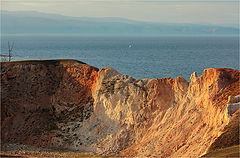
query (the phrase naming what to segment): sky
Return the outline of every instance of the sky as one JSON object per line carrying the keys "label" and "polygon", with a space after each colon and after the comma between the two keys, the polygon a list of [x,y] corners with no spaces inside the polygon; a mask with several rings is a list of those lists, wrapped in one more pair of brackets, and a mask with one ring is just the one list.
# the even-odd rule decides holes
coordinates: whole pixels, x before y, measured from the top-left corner
{"label": "sky", "polygon": [[118,17],[136,20],[154,22],[184,23],[203,24],[231,25],[237,26],[239,23],[239,4],[238,0],[232,0],[234,1],[226,0],[183,0],[185,1],[179,0],[1,0],[1,10],[16,11],[37,11],[47,13],[52,13],[64,15],[68,16],[81,17]]}

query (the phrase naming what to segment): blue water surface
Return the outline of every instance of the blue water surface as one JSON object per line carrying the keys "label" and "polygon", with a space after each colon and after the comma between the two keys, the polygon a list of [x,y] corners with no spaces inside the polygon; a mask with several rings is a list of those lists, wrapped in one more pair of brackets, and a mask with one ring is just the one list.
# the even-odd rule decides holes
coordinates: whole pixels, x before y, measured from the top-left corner
{"label": "blue water surface", "polygon": [[14,42],[13,55],[15,60],[46,59],[76,59],[99,68],[100,69],[104,67],[112,67],[121,73],[129,75],[139,79],[144,78],[156,78],[169,77],[174,78],[178,76],[182,76],[189,80],[191,73],[196,72],[201,75],[203,70],[207,68],[228,68],[239,69],[239,40],[237,36],[174,36],[152,37],[113,37],[95,36],[65,35],[3,35],[1,41],[1,54],[7,54],[7,41]]}

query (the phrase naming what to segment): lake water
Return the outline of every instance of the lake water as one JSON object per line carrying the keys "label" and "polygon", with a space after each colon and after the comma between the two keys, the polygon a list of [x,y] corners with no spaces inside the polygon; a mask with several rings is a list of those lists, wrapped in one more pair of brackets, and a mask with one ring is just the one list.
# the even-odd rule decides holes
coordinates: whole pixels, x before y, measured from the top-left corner
{"label": "lake water", "polygon": [[129,75],[135,78],[151,78],[170,77],[174,78],[178,76],[182,76],[189,80],[191,73],[196,72],[201,75],[203,70],[207,68],[228,68],[239,69],[239,40],[237,36],[186,36],[175,36],[153,37],[97,37],[53,35],[55,36],[41,35],[30,36],[24,35],[3,35],[1,42],[1,54],[7,54],[7,41],[14,42],[13,55],[15,56],[12,60],[49,59],[76,59],[99,68],[100,69],[104,67],[112,67],[121,73]]}

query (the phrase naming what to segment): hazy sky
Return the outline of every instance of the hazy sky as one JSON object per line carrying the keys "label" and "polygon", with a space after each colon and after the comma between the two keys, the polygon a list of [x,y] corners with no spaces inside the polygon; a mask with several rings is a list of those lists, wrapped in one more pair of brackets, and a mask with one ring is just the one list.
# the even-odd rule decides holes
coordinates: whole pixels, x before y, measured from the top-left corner
{"label": "hazy sky", "polygon": [[186,0],[182,1],[180,0],[139,0],[1,0],[1,10],[18,11],[36,11],[48,13],[55,13],[69,16],[82,17],[119,17],[143,21],[160,22],[192,23],[205,24],[214,24],[235,25],[239,24],[239,1],[209,0],[201,0],[203,1],[195,0]]}

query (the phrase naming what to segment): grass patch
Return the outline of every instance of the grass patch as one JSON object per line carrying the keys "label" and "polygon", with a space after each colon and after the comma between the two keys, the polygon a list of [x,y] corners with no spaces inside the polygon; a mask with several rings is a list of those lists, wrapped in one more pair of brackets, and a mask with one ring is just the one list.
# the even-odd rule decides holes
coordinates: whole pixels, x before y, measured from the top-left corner
{"label": "grass patch", "polygon": [[217,149],[212,151],[208,153],[201,157],[238,157],[240,156],[239,153],[240,145],[235,145],[233,146],[220,149]]}

